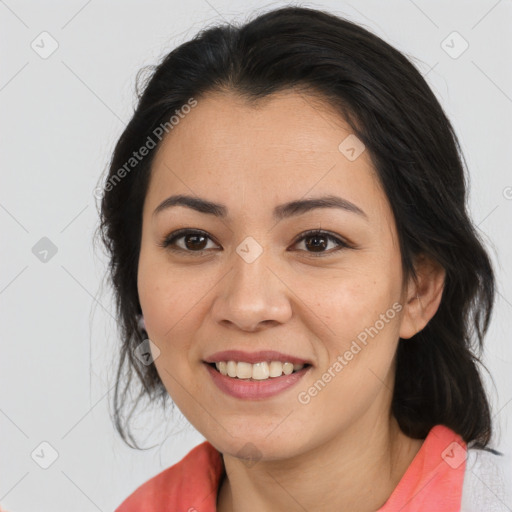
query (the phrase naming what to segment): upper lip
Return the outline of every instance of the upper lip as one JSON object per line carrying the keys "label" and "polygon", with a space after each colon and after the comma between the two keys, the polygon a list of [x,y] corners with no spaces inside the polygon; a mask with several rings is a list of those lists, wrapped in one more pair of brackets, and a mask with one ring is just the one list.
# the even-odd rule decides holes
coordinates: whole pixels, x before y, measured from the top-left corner
{"label": "upper lip", "polygon": [[240,350],[229,350],[217,352],[204,359],[205,363],[215,363],[223,361],[231,361],[252,363],[253,364],[266,361],[279,361],[283,363],[288,362],[295,364],[312,364],[309,360],[272,350],[266,350],[254,352],[248,352]]}

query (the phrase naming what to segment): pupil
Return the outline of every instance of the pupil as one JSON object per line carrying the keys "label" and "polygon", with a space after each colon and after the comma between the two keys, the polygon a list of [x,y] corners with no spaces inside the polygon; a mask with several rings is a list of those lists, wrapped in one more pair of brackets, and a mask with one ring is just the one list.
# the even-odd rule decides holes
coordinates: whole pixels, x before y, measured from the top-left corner
{"label": "pupil", "polygon": [[[316,242],[313,244],[307,244],[309,249],[310,248],[324,248],[324,250],[326,246],[325,241],[325,237],[321,235],[316,235],[309,237],[308,240],[313,240]],[[323,240],[323,243],[318,243],[319,240]]]}
{"label": "pupil", "polygon": [[[200,235],[194,234],[192,235],[187,235],[185,245],[186,243],[187,248],[192,249],[197,249],[202,250],[204,247],[204,241],[206,238],[204,235]],[[198,244],[197,239],[201,239],[202,238],[203,239],[203,243],[201,247],[194,246],[194,244]],[[192,247],[190,247],[189,241],[192,240]],[[201,244],[201,242],[198,243]]]}

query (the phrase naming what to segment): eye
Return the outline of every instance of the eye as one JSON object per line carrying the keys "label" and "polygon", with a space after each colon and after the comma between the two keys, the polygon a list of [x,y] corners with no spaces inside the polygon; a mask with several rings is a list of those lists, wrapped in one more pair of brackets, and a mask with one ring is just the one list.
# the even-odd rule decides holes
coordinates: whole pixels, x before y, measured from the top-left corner
{"label": "eye", "polygon": [[[207,246],[208,240],[212,241],[211,237],[205,232],[200,230],[180,229],[166,237],[159,245],[174,252],[185,252],[194,256],[201,255],[208,250]],[[342,248],[347,248],[351,247],[348,243],[333,235],[325,231],[319,230],[311,230],[304,233],[295,241],[293,245],[305,241],[306,252],[315,257],[319,257],[330,254]],[[334,242],[334,250],[325,251],[330,242]],[[176,243],[183,239],[183,244]]]}
{"label": "eye", "polygon": [[[200,255],[207,250],[205,244],[208,239],[212,240],[206,232],[199,230],[181,229],[167,236],[159,245],[174,252],[182,252],[195,253],[194,256],[199,254]],[[183,245],[176,244],[177,240],[184,239]],[[177,245],[177,248],[172,246]]]}
{"label": "eye", "polygon": [[[351,246],[339,238],[325,231],[319,230],[311,230],[302,234],[298,240],[296,240],[295,245],[301,242],[305,241],[305,247],[313,250],[311,255],[317,257],[327,256],[343,248],[348,248]],[[328,246],[329,242],[334,242],[335,247],[334,250],[327,251],[323,250]]]}

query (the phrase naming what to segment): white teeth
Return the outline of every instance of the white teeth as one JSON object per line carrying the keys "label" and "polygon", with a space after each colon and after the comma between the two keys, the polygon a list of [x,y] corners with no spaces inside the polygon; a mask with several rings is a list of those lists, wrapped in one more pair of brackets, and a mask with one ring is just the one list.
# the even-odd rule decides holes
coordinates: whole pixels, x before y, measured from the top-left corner
{"label": "white teeth", "polygon": [[282,375],[283,365],[281,362],[277,361],[272,361],[269,366],[269,371],[270,377],[279,377]]}
{"label": "white teeth", "polygon": [[283,365],[283,373],[286,375],[288,375],[292,373],[294,369],[294,367],[292,363],[286,362]]}
{"label": "white teeth", "polygon": [[249,363],[243,362],[239,362],[237,363],[237,367],[236,376],[240,379],[247,379],[252,377],[252,365]]}
{"label": "white teeth", "polygon": [[270,374],[269,373],[269,366],[267,362],[262,362],[252,365],[252,378],[256,380],[263,380],[268,378]]}
{"label": "white teeth", "polygon": [[283,375],[289,375],[295,371],[301,370],[305,364],[293,364],[289,362],[283,363],[279,361],[261,362],[254,364],[245,362],[227,361],[222,361],[215,363],[217,369],[222,375],[226,375],[233,378],[260,380],[265,380],[270,377],[275,378]]}
{"label": "white teeth", "polygon": [[230,377],[236,377],[237,375],[237,363],[233,361],[228,361],[227,364],[227,375]]}
{"label": "white teeth", "polygon": [[216,366],[217,368],[222,375],[227,375],[227,363],[225,362],[220,362],[216,364]]}

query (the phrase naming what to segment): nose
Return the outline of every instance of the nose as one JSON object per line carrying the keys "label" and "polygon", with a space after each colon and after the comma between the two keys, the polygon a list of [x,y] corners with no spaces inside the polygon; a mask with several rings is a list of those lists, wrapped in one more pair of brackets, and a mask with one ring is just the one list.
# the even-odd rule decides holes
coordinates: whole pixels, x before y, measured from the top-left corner
{"label": "nose", "polygon": [[291,292],[285,282],[279,274],[279,269],[266,256],[266,252],[264,251],[255,261],[249,262],[238,255],[234,254],[232,270],[218,284],[218,292],[212,307],[212,314],[215,321],[227,327],[235,328],[246,331],[258,331],[268,327],[286,323],[292,316]]}

